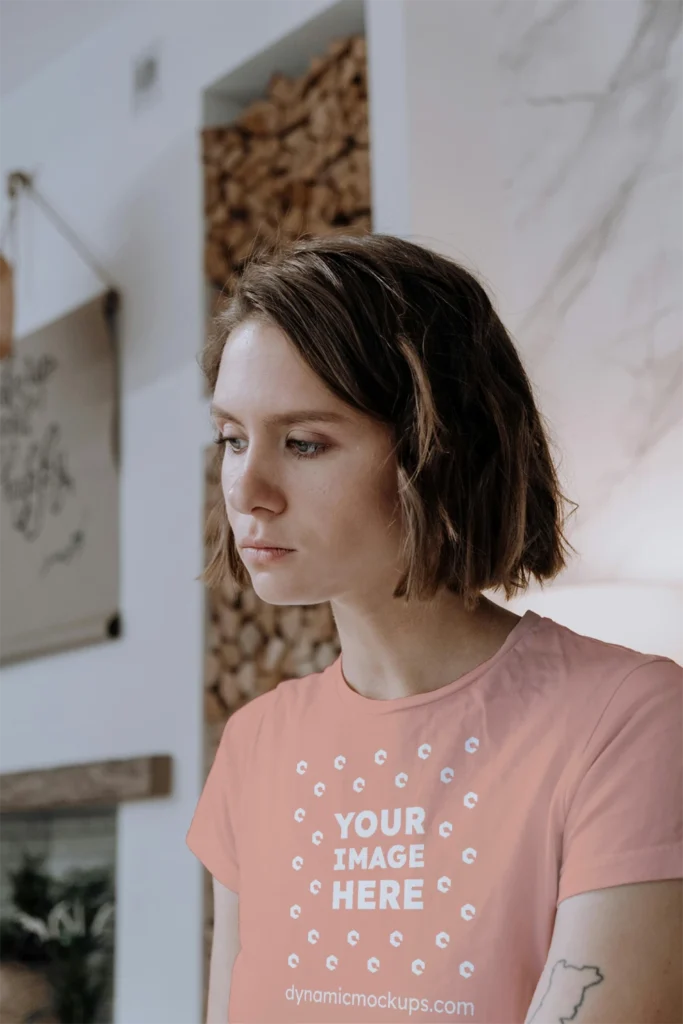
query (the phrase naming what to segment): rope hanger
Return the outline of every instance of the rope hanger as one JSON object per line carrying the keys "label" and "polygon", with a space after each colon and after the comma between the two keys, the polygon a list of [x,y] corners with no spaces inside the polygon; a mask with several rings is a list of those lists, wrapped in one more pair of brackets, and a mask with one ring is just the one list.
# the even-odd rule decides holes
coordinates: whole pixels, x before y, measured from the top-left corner
{"label": "rope hanger", "polygon": [[39,192],[34,183],[32,176],[24,171],[11,171],[7,176],[7,194],[9,198],[9,212],[0,239],[0,253],[4,251],[6,239],[11,238],[13,244],[12,248],[16,250],[16,223],[18,212],[19,195],[24,191],[43,212],[56,228],[59,233],[92,271],[106,289],[116,291],[116,287],[109,274],[105,271],[75,232]]}
{"label": "rope hanger", "polygon": [[[14,310],[13,265],[6,255],[6,241],[12,242],[12,254],[18,255],[17,235],[16,230],[19,208],[19,201],[22,191],[40,207],[62,236],[104,285],[108,292],[107,309],[113,312],[118,303],[118,289],[108,274],[82,241],[40,192],[36,189],[32,176],[22,171],[13,171],[7,175],[7,191],[10,202],[8,215],[0,233],[0,306],[0,317],[2,322],[0,328],[0,359],[10,354],[12,349]],[[18,266],[18,259],[15,255],[14,265]]]}

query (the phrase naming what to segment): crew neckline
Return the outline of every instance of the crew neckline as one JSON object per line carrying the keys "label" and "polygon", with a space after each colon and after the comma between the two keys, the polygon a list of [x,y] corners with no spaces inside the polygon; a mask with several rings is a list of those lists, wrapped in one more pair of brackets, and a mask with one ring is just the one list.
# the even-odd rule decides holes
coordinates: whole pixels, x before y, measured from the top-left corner
{"label": "crew neckline", "polygon": [[491,657],[451,682],[434,690],[398,698],[384,699],[367,698],[351,688],[343,673],[342,654],[325,670],[330,676],[330,681],[340,702],[355,713],[375,715],[419,707],[447,697],[466,687],[496,666],[531,629],[543,620],[542,616],[529,609],[522,616],[509,633],[503,643]]}

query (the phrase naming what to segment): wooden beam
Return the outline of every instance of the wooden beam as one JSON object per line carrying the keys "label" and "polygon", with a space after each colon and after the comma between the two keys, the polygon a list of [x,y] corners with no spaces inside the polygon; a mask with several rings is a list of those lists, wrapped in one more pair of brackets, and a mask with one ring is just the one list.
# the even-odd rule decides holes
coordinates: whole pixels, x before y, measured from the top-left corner
{"label": "wooden beam", "polygon": [[169,796],[172,786],[172,759],[170,755],[151,755],[125,759],[86,763],[20,772],[0,774],[0,813],[10,813],[117,804],[123,802]]}

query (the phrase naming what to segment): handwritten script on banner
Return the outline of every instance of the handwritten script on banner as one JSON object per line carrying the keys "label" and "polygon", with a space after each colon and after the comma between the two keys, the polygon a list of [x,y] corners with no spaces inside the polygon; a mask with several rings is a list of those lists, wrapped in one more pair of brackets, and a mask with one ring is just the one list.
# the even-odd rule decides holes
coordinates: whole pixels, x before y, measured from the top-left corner
{"label": "handwritten script on banner", "polygon": [[0,363],[0,663],[102,640],[118,634],[119,544],[118,432],[118,392],[116,344],[117,293],[109,292],[25,337],[16,339],[13,354]]}

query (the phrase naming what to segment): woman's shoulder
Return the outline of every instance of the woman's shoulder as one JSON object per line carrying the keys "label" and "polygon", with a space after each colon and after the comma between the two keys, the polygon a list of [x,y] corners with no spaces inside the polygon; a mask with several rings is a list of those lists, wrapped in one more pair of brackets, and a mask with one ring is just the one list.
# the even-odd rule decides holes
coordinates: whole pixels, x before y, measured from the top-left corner
{"label": "woman's shoulder", "polygon": [[299,716],[304,709],[311,710],[323,692],[323,685],[326,674],[326,670],[297,677],[284,678],[272,688],[250,699],[233,712],[229,720],[234,722],[233,728],[242,732],[246,730],[258,730],[267,724],[276,723],[283,726],[293,716]]}
{"label": "woman's shoulder", "polygon": [[550,618],[540,616],[536,628],[529,633],[526,644],[520,645],[518,669],[538,688],[540,683],[550,692],[556,691],[561,701],[573,700],[584,709],[586,698],[611,698],[627,681],[634,690],[647,686],[672,685],[680,687],[683,677],[683,668],[669,657],[636,649],[579,632]]}

